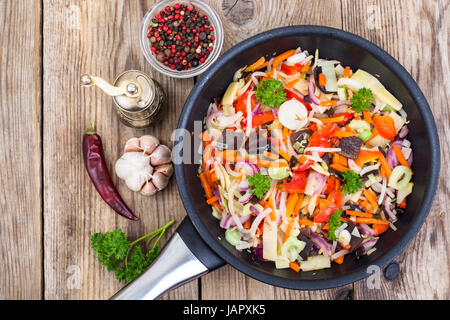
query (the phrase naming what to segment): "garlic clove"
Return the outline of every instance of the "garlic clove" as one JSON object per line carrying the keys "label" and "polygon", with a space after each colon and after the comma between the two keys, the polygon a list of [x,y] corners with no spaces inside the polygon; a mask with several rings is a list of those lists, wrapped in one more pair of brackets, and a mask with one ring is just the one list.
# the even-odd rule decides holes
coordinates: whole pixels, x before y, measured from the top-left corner
{"label": "garlic clove", "polygon": [[135,172],[133,173],[125,179],[126,184],[129,189],[136,192],[140,191],[145,182],[147,181],[144,176],[139,174],[139,172]]}
{"label": "garlic clove", "polygon": [[157,189],[154,184],[151,181],[147,181],[142,188],[140,192],[142,195],[147,196],[151,196],[157,193],[158,190]]}
{"label": "garlic clove", "polygon": [[159,145],[153,152],[150,157],[151,157],[151,164],[154,166],[158,166],[160,165],[169,163],[171,160],[171,151],[167,146],[163,145]]}
{"label": "garlic clove", "polygon": [[160,172],[156,172],[153,176],[153,177],[152,181],[154,185],[158,190],[159,191],[163,189],[167,186],[169,181],[169,177],[165,176],[164,174]]}
{"label": "garlic clove", "polygon": [[134,138],[129,139],[125,144],[124,150],[125,154],[127,152],[136,152],[141,151],[141,144],[140,139],[134,137]]}
{"label": "garlic clove", "polygon": [[145,153],[150,154],[158,147],[160,143],[159,139],[153,136],[149,135],[145,135],[139,138],[141,150],[145,151]]}
{"label": "garlic clove", "polygon": [[171,163],[167,164],[161,165],[155,168],[155,171],[163,174],[168,177],[171,177],[173,173],[173,167]]}

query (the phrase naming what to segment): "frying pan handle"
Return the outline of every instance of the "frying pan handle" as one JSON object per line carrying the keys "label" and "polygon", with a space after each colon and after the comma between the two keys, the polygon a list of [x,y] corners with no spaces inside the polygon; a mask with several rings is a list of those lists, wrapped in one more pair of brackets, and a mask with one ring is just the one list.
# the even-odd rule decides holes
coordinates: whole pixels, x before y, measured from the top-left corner
{"label": "frying pan handle", "polygon": [[186,217],[172,236],[167,244],[154,262],[142,275],[115,294],[111,299],[114,300],[151,300],[157,298],[170,289],[175,288],[193,280],[225,264],[225,262],[212,251],[202,240],[189,219]]}

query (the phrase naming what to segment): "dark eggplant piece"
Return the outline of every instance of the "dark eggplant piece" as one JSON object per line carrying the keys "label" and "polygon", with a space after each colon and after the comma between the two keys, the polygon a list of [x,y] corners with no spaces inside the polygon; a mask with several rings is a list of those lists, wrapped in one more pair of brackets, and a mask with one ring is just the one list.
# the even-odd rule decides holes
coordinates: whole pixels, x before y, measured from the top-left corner
{"label": "dark eggplant piece", "polygon": [[292,168],[296,166],[298,162],[298,158],[294,156],[293,155],[290,159],[289,163],[289,167]]}
{"label": "dark eggplant piece", "polygon": [[328,170],[330,173],[331,174],[334,176],[342,183],[344,182],[344,180],[340,172],[330,167],[329,166]]}
{"label": "dark eggplant piece", "polygon": [[319,82],[319,74],[322,73],[322,69],[320,66],[316,66],[314,70],[314,74],[315,84],[323,93],[328,94],[332,93],[336,93],[338,91],[327,91],[325,87],[321,86]]}
{"label": "dark eggplant piece", "polygon": [[345,137],[340,140],[339,147],[341,151],[337,153],[345,157],[355,160],[358,158],[359,151],[362,145],[363,141],[359,138],[355,136],[350,136],[352,137]]}
{"label": "dark eggplant piece", "polygon": [[242,145],[245,137],[243,133],[241,132],[236,132],[232,130],[224,130],[222,133],[221,137],[215,142],[217,149],[222,150],[239,150]]}
{"label": "dark eggplant piece", "polygon": [[309,239],[308,237],[301,233],[300,233],[297,238],[301,241],[303,241],[306,243],[305,248],[301,251],[299,255],[303,260],[307,260],[308,257],[313,255],[314,251],[314,242]]}
{"label": "dark eggplant piece", "polygon": [[331,153],[325,153],[323,157],[322,156],[322,160],[327,164],[328,167],[330,165],[331,161]]}
{"label": "dark eggplant piece", "polygon": [[304,149],[308,146],[309,138],[311,137],[312,133],[307,129],[303,129],[293,133],[290,138],[293,147],[297,153],[302,154],[304,153]]}

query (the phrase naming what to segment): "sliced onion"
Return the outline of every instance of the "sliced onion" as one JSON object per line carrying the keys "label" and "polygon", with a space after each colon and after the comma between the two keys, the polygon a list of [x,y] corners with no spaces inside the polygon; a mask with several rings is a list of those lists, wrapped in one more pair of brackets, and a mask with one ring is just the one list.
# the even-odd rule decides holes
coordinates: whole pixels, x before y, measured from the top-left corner
{"label": "sliced onion", "polygon": [[403,139],[404,138],[407,136],[409,131],[407,125],[404,125],[400,130],[398,134],[399,137]]}
{"label": "sliced onion", "polygon": [[262,220],[271,212],[271,208],[267,208],[253,220],[252,224],[249,230],[249,234],[250,236],[254,236],[257,228]]}
{"label": "sliced onion", "polygon": [[388,163],[391,168],[395,168],[399,163],[399,162],[396,155],[395,156],[394,145],[400,146],[399,147],[401,148],[403,144],[403,141],[401,140],[397,140],[393,142],[388,151],[386,155],[386,159]]}
{"label": "sliced onion", "polygon": [[367,253],[367,251],[374,247],[378,240],[378,237],[369,240],[363,243],[359,246],[363,248],[365,253]]}
{"label": "sliced onion", "polygon": [[349,253],[349,251],[344,249],[342,250],[341,250],[332,255],[331,258],[333,260],[345,255],[348,253]]}
{"label": "sliced onion", "polygon": [[310,236],[312,241],[316,244],[321,248],[323,249],[325,253],[329,256],[331,255],[331,249],[329,245],[325,239],[317,233],[311,232],[311,234]]}
{"label": "sliced onion", "polygon": [[380,166],[380,165],[378,162],[377,164],[370,166],[369,166],[362,168],[359,174],[361,175],[359,176],[362,176],[367,173],[378,169]]}
{"label": "sliced onion", "polygon": [[321,174],[314,170],[312,170],[309,174],[307,180],[307,182],[305,190],[305,194],[310,196],[318,194],[320,194],[325,186],[327,178],[329,178],[325,175]]}
{"label": "sliced onion", "polygon": [[385,175],[383,178],[383,182],[381,191],[378,201],[378,205],[382,205],[381,204],[383,201],[384,197],[386,193],[387,187],[387,179]]}
{"label": "sliced onion", "polygon": [[363,235],[374,237],[376,236],[376,232],[369,226],[368,225],[363,223],[359,223],[358,225],[360,230]]}
{"label": "sliced onion", "polygon": [[261,106],[261,103],[258,103],[258,104],[255,108],[252,113],[252,117],[256,116],[255,115],[259,113],[259,110]]}
{"label": "sliced onion", "polygon": [[255,164],[249,161],[238,161],[235,165],[235,169],[238,170],[244,169],[248,176],[249,175],[253,175],[260,172],[260,171],[259,167]]}
{"label": "sliced onion", "polygon": [[391,209],[391,204],[392,206],[391,199],[392,198],[386,197],[385,198],[383,203],[385,212],[388,216],[388,217],[391,222],[395,222],[397,219],[396,213]]}
{"label": "sliced onion", "polygon": [[356,164],[354,160],[350,159],[348,159],[348,164],[350,169],[354,171],[355,173],[360,174],[361,170],[362,171],[361,167],[360,167]]}
{"label": "sliced onion", "polygon": [[249,183],[247,179],[244,180],[243,180],[239,183],[239,187],[240,191],[245,191],[250,190],[250,188]]}
{"label": "sliced onion", "polygon": [[218,200],[219,204],[223,207],[225,207],[223,202],[222,199],[222,198],[218,190],[214,187],[210,188],[212,189],[214,195],[215,195]]}
{"label": "sliced onion", "polygon": [[239,203],[244,204],[248,203],[252,197],[253,196],[249,191],[245,191],[247,192],[242,196],[239,199]]}
{"label": "sliced onion", "polygon": [[320,105],[320,100],[316,97],[314,93],[315,91],[315,86],[311,79],[310,82],[308,86],[308,94],[312,102],[313,101],[316,105]]}
{"label": "sliced onion", "polygon": [[223,216],[221,221],[220,222],[220,227],[224,229],[226,229],[230,228],[232,220],[232,218],[230,214]]}
{"label": "sliced onion", "polygon": [[250,208],[249,208],[251,212],[255,214],[257,216],[261,213],[256,206],[250,206]]}

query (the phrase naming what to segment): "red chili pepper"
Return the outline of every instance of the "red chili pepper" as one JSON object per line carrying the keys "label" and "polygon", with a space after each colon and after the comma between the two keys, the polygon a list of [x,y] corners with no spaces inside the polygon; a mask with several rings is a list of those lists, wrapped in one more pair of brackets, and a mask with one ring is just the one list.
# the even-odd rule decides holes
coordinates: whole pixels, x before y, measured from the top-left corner
{"label": "red chili pepper", "polygon": [[127,206],[116,189],[111,178],[104,158],[102,142],[100,136],[96,133],[91,124],[83,137],[83,142],[82,147],[85,166],[93,184],[104,201],[115,211],[122,216],[131,220],[138,220],[139,218],[135,216]]}

